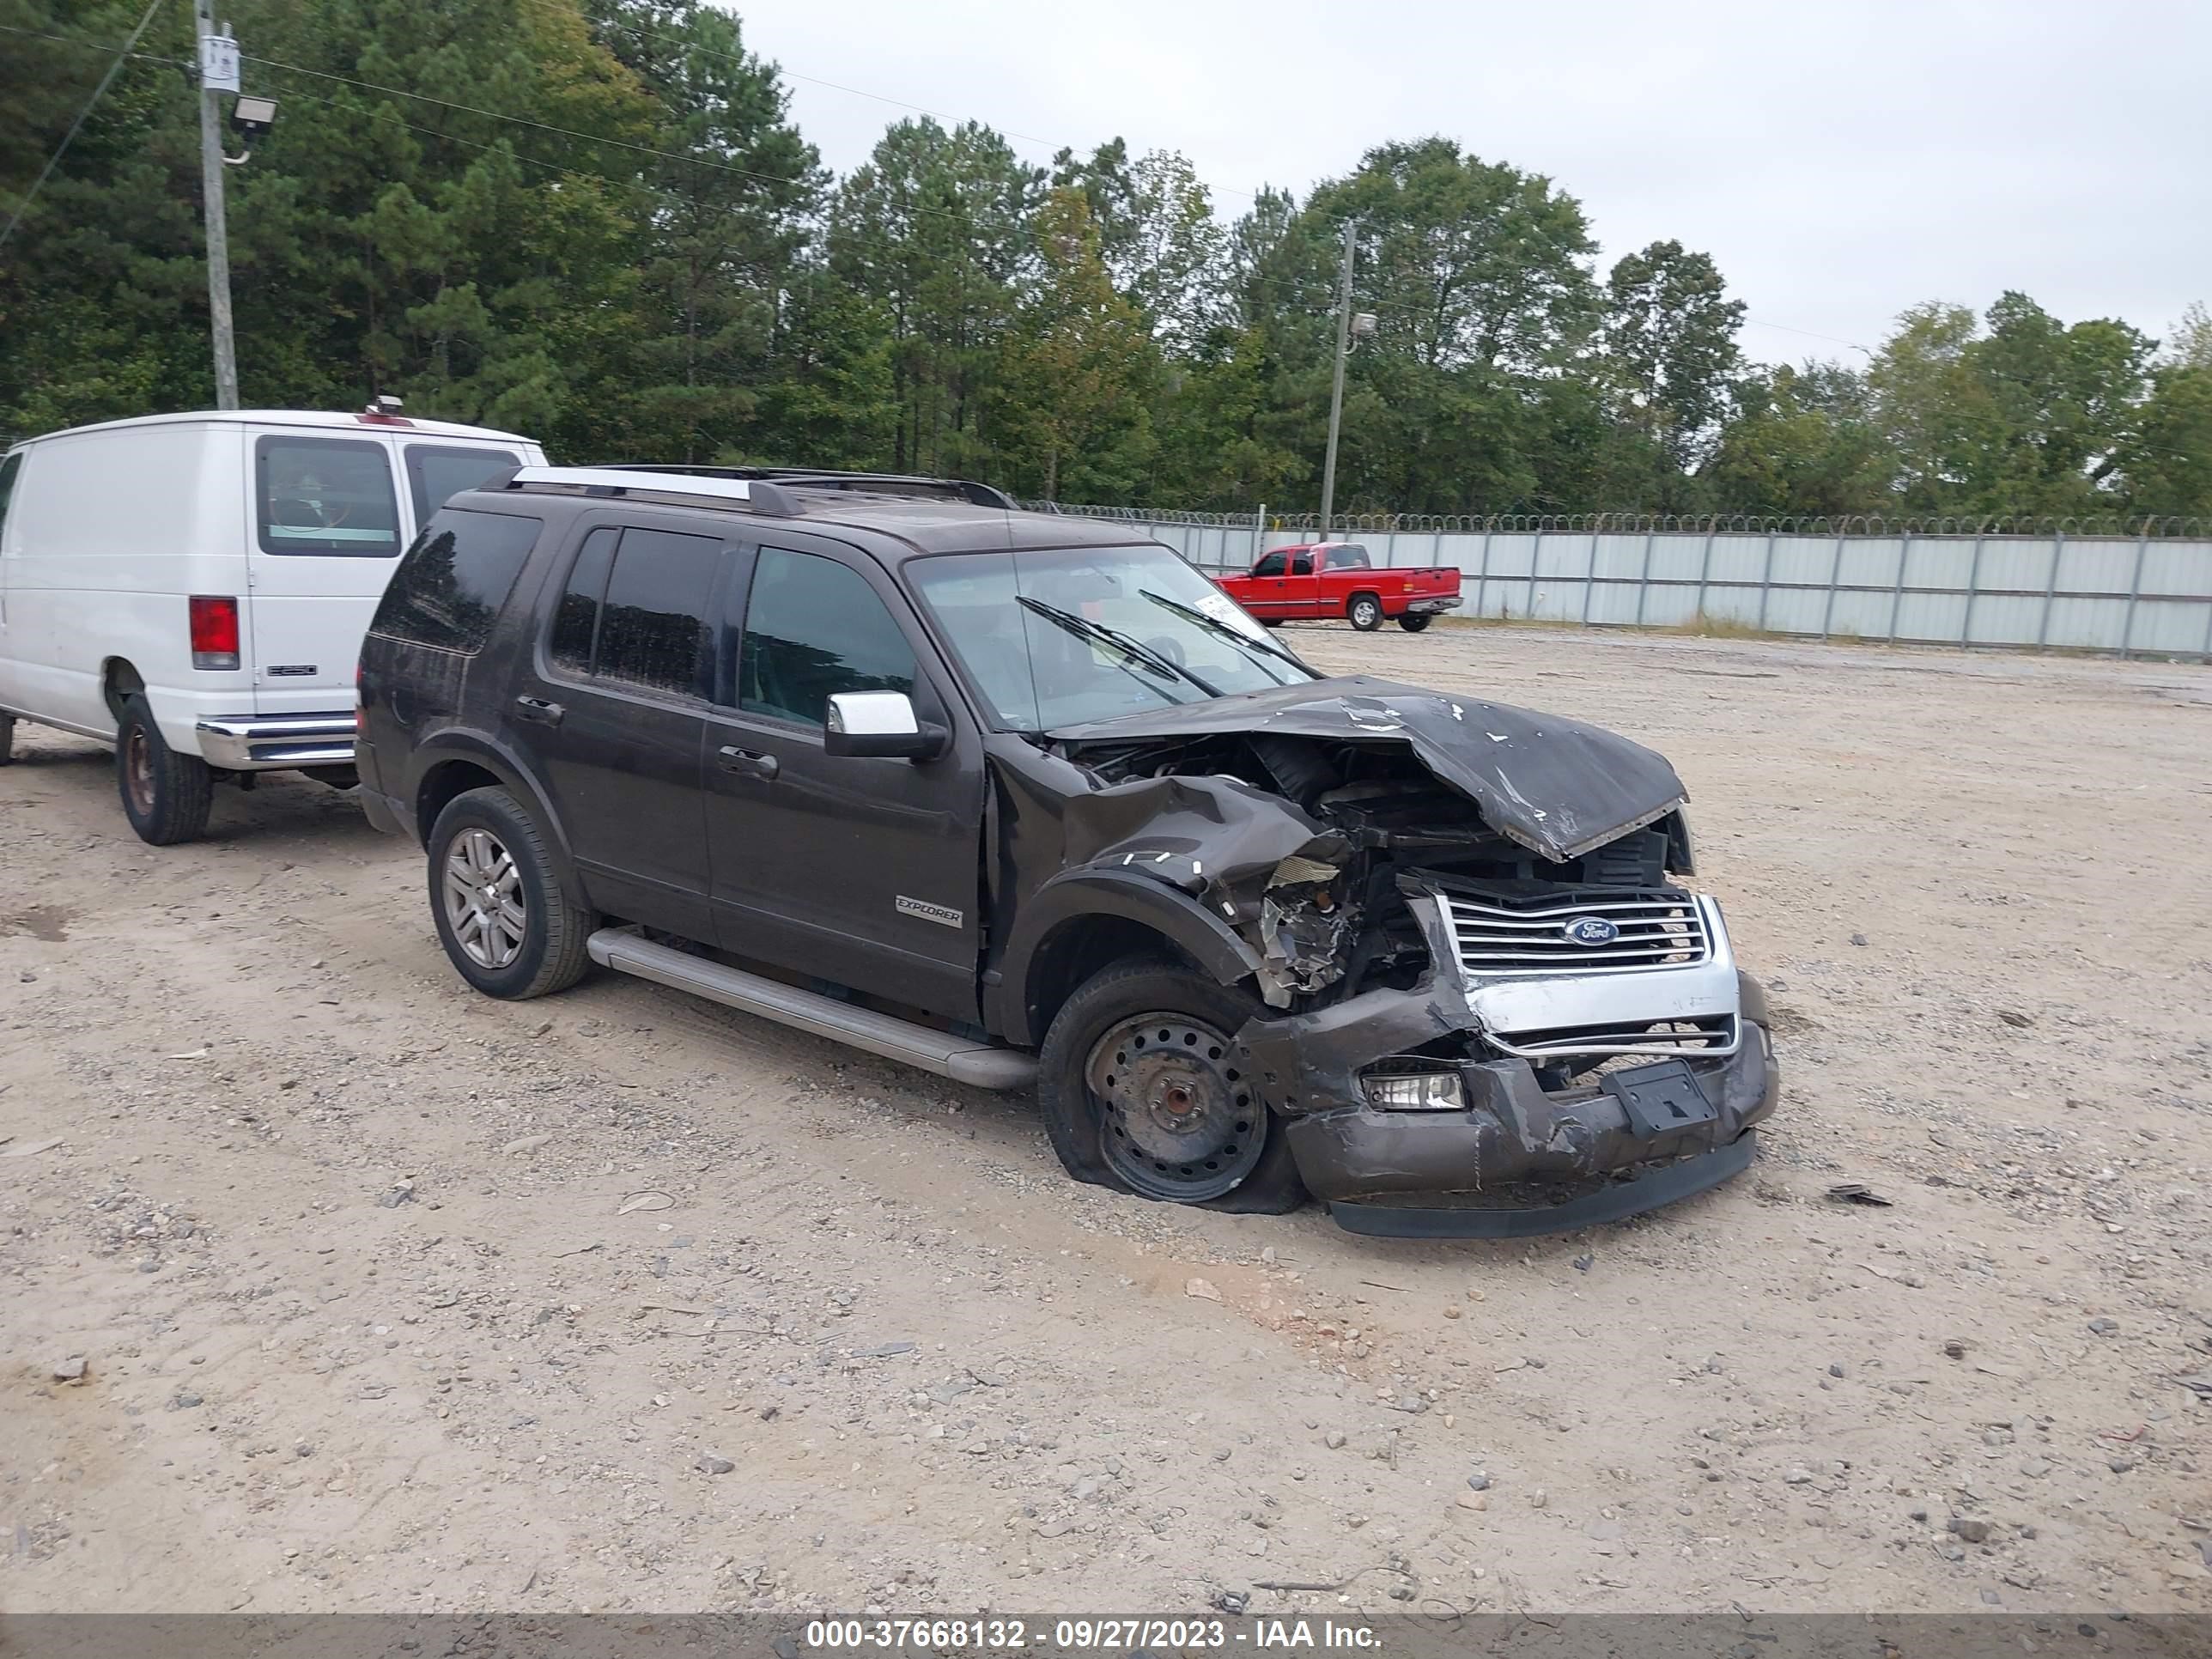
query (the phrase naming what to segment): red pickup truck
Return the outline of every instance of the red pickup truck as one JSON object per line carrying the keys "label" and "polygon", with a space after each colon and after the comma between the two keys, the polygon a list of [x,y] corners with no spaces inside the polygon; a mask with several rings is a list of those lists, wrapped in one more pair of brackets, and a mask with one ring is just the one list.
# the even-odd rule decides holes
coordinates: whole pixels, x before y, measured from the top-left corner
{"label": "red pickup truck", "polygon": [[1366,548],[1356,544],[1327,542],[1278,548],[1266,552],[1246,574],[1215,578],[1218,586],[1255,618],[1270,627],[1282,621],[1345,617],[1363,632],[1377,629],[1387,617],[1409,633],[1425,629],[1435,615],[1460,606],[1461,571],[1456,568],[1393,568],[1374,567]]}

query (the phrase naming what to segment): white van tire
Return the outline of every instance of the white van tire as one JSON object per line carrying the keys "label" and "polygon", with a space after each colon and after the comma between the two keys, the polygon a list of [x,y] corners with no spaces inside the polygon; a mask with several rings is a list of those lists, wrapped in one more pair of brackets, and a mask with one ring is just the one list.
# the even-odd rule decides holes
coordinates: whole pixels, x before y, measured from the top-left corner
{"label": "white van tire", "polygon": [[131,827],[143,841],[159,847],[198,838],[205,830],[211,809],[213,779],[210,767],[199,757],[176,753],[165,743],[143,696],[134,695],[124,699],[116,741],[118,791]]}
{"label": "white van tire", "polygon": [[0,714],[0,766],[10,765],[13,760],[12,749],[16,719],[13,715]]}

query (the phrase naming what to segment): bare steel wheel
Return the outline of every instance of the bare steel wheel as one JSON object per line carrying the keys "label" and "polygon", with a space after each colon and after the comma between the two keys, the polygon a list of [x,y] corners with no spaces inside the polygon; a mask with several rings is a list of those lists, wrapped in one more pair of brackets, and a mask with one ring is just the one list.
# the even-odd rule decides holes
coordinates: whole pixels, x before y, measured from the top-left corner
{"label": "bare steel wheel", "polygon": [[528,914],[519,866],[505,846],[486,829],[469,825],[449,842],[444,866],[442,890],[447,920],[453,939],[470,959],[481,968],[495,970],[509,967],[520,955],[528,935]]}
{"label": "bare steel wheel", "polygon": [[133,726],[125,741],[124,757],[124,778],[130,801],[139,815],[150,817],[156,805],[151,750],[145,727]]}
{"label": "bare steel wheel", "polygon": [[1093,1045],[1085,1064],[1085,1083],[1102,1109],[1102,1151],[1109,1166],[1134,1192],[1158,1200],[1193,1203],[1219,1196],[1237,1186],[1256,1164],[1266,1143],[1266,1112],[1235,1064],[1230,1038],[1210,1024],[1182,1013],[1150,1012],[1124,1020],[1109,1029]]}

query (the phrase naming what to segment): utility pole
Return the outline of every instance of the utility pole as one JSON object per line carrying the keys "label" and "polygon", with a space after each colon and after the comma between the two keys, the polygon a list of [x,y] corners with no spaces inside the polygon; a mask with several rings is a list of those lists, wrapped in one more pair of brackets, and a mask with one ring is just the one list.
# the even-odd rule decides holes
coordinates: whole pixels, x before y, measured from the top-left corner
{"label": "utility pole", "polygon": [[1338,312],[1339,322],[1320,513],[1319,540],[1328,540],[1333,511],[1336,463],[1341,416],[1341,406],[1351,330],[1351,295],[1358,221],[1352,219],[1345,225]]}
{"label": "utility pole", "polygon": [[[208,43],[217,36],[211,0],[195,0],[196,33],[199,41],[199,97],[207,272],[210,298],[216,408],[230,411],[239,407],[228,250],[223,152],[220,128],[218,76],[210,74],[213,55]],[[228,57],[230,90],[236,91],[234,47]]]}

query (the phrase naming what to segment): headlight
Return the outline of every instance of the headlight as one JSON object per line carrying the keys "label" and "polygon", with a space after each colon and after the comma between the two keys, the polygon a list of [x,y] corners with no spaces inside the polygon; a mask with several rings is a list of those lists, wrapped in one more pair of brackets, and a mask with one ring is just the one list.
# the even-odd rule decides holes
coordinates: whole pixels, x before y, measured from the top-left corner
{"label": "headlight", "polygon": [[1442,1071],[1408,1074],[1370,1075],[1363,1080],[1369,1103],[1376,1109],[1396,1111],[1454,1111],[1464,1109],[1466,1104],[1462,1079],[1457,1072]]}

